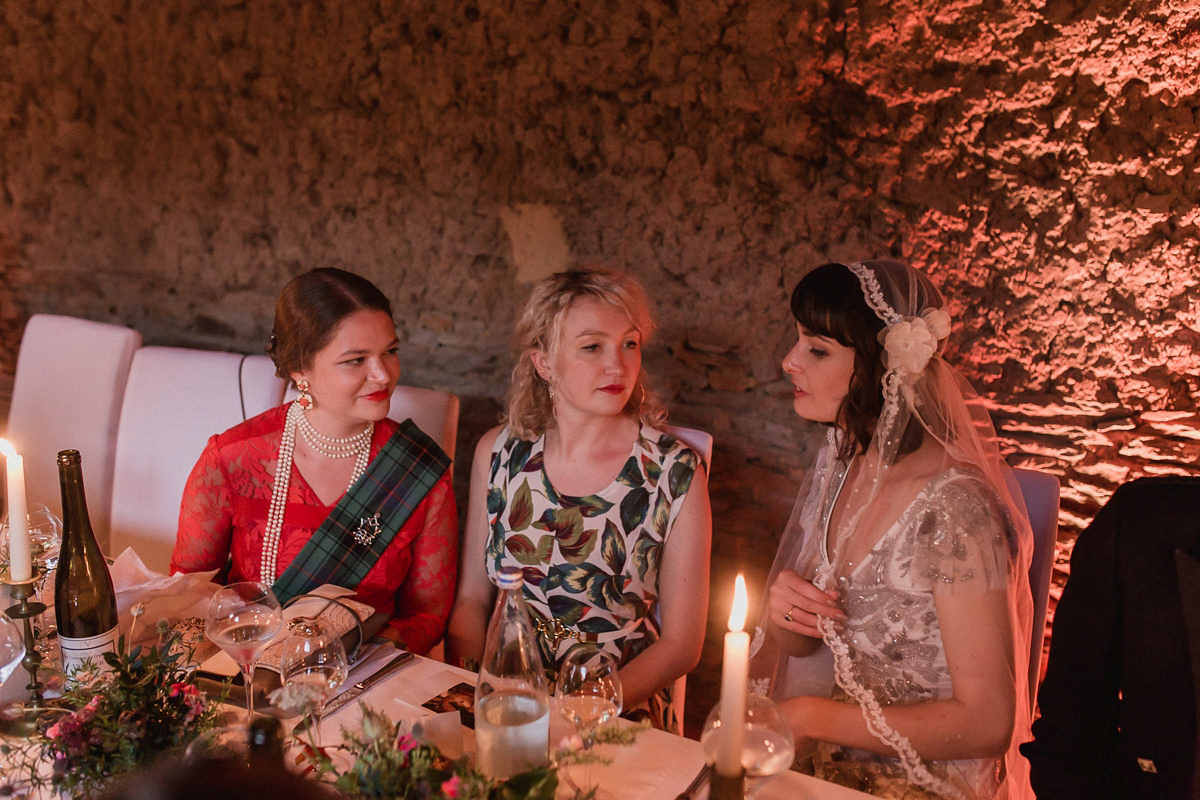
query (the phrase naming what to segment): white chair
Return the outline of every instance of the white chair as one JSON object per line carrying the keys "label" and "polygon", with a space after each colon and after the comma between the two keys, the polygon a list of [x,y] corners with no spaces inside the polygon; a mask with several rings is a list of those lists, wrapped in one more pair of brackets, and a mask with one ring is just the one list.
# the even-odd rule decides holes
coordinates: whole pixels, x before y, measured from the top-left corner
{"label": "white chair", "polygon": [[1030,587],[1033,594],[1034,613],[1029,672],[1031,699],[1036,699],[1043,649],[1049,590],[1053,569],[1060,502],[1060,486],[1058,478],[1051,474],[1019,468],[1012,470],[1024,498],[1033,534],[1033,552],[1029,575]]}
{"label": "white chair", "polygon": [[[134,356],[121,412],[113,477],[111,549],[113,555],[132,545],[148,568],[166,573],[176,537],[181,499],[186,480],[209,437],[283,401],[283,380],[259,374],[264,365],[240,354],[173,347],[142,347]],[[248,381],[244,363],[249,362],[256,379]]]}
{"label": "white chair", "polygon": [[58,315],[34,314],[27,323],[19,350],[6,436],[24,457],[27,491],[31,503],[43,503],[57,514],[62,513],[56,454],[67,448],[81,451],[85,490],[93,529],[102,548],[108,543],[112,471],[120,409],[133,354],[141,343],[141,334],[127,327]]}
{"label": "white chair", "polygon": [[713,444],[714,440],[712,435],[702,430],[674,425],[666,425],[665,431],[691,448],[700,455],[707,470],[711,473]]}
{"label": "white chair", "polygon": [[286,383],[284,379],[277,377],[275,364],[267,355],[247,355],[242,358],[239,368],[239,378],[243,419],[248,419],[283,403]]}
{"label": "white chair", "polygon": [[392,395],[389,417],[397,421],[409,418],[437,442],[453,461],[455,454],[460,401],[455,395],[443,391],[409,386],[397,386]]}
{"label": "white chair", "polygon": [[[460,402],[456,396],[445,391],[409,386],[397,385],[392,394],[388,417],[398,422],[411,418],[418,427],[437,442],[452,460],[455,454],[457,429]],[[298,396],[295,388],[289,385],[285,394],[285,400],[289,401]]]}
{"label": "white chair", "polygon": [[[713,436],[707,432],[692,428],[670,425],[666,425],[665,431],[697,452],[701,457],[707,470],[711,475]],[[677,677],[673,685],[672,702],[676,705],[679,724],[679,730],[672,731],[681,737],[685,735],[682,728],[686,703],[687,674]]]}

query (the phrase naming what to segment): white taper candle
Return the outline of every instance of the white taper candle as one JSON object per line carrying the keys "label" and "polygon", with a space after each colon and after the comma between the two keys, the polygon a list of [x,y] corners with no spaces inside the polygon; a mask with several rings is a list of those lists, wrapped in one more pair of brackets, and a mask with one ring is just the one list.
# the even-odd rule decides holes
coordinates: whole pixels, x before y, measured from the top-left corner
{"label": "white taper candle", "polygon": [[748,673],[749,635],[743,630],[748,606],[747,590],[743,576],[739,573],[736,578],[733,602],[729,619],[729,630],[725,637],[720,702],[721,733],[717,756],[716,771],[723,776],[735,777],[741,774],[743,769],[741,759],[743,749]]}
{"label": "white taper candle", "polygon": [[12,581],[26,581],[32,577],[31,543],[28,530],[27,507],[23,463],[23,459],[10,442],[5,439],[0,439],[0,450],[6,458],[9,570]]}

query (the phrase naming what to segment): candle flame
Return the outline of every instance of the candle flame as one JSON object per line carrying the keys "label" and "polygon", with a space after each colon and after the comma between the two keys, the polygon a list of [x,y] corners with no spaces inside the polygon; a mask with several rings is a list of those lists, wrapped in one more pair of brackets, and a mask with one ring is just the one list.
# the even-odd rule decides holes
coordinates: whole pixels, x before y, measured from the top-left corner
{"label": "candle flame", "polygon": [[0,437],[0,452],[7,458],[15,458],[18,454],[16,448],[6,439]]}
{"label": "candle flame", "polygon": [[748,601],[746,585],[743,575],[739,573],[736,577],[734,595],[729,621],[729,631],[739,631],[743,630],[747,613]]}

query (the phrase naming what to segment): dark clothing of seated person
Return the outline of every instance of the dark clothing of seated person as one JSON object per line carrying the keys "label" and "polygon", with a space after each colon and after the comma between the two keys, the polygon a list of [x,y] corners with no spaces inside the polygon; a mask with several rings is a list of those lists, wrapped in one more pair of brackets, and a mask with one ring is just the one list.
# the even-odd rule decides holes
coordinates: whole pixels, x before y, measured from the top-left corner
{"label": "dark clothing of seated person", "polygon": [[1197,765],[1200,761],[1197,725],[1200,690],[1200,477],[1163,477],[1136,480],[1121,487],[1077,540],[1071,560],[1071,574],[1055,614],[1046,676],[1039,692],[1040,718],[1033,725],[1034,740],[1021,747],[1031,764],[1033,785],[1039,800],[1135,800],[1200,798]]}

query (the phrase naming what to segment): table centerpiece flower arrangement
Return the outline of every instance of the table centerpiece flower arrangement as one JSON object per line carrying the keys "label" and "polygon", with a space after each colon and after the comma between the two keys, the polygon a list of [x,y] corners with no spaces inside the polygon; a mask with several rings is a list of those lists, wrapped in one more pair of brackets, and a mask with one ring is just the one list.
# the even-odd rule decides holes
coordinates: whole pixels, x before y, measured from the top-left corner
{"label": "table centerpiece flower arrangement", "polygon": [[0,782],[0,796],[20,782],[32,788],[49,788],[66,796],[90,796],[103,790],[117,777],[148,765],[159,754],[184,747],[202,733],[220,725],[219,698],[207,698],[196,685],[192,667],[193,647],[185,643],[182,633],[161,621],[156,625],[157,641],[148,647],[138,644],[129,649],[126,636],[119,638],[116,652],[105,653],[103,666],[87,663],[66,676],[61,697],[48,702],[48,710],[38,724],[38,733],[26,740],[6,740],[0,747],[6,764],[18,766]]}
{"label": "table centerpiece flower arrangement", "polygon": [[[452,759],[442,754],[437,747],[423,738],[419,722],[407,733],[402,723],[394,722],[386,715],[361,702],[361,726],[357,729],[342,728],[341,743],[318,749],[301,734],[292,733],[301,753],[299,761],[306,764],[312,778],[332,785],[342,797],[358,800],[553,800],[559,787],[558,767],[570,763],[605,760],[593,752],[571,747],[558,751],[549,765],[532,769],[503,780],[492,779],[475,769],[468,757]],[[284,686],[271,695],[272,702],[287,712],[307,714],[317,700],[305,686]],[[598,731],[596,741],[611,744],[630,745],[647,725],[636,726],[609,726]],[[594,792],[579,792],[575,800],[584,800],[593,796]],[[338,754],[349,755],[349,766]]]}

